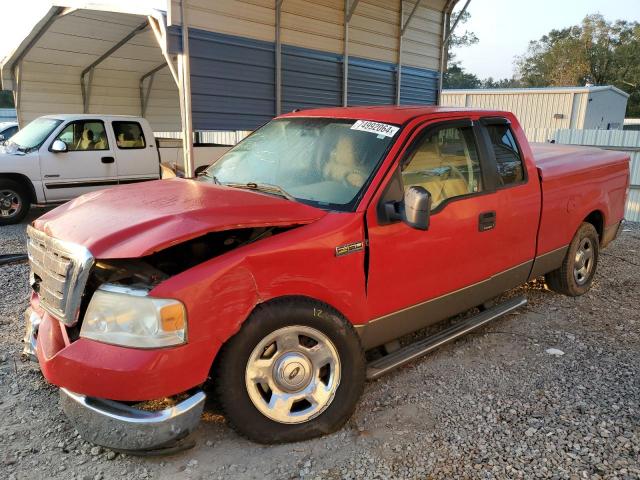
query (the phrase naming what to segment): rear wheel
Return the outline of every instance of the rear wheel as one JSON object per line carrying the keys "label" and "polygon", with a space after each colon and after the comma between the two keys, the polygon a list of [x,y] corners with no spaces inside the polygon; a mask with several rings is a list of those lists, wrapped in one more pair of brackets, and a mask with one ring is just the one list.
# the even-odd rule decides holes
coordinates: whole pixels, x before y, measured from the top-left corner
{"label": "rear wheel", "polygon": [[590,289],[597,267],[599,255],[599,238],[594,226],[589,223],[583,223],[576,233],[571,243],[560,268],[549,273],[545,277],[547,284],[552,290],[570,296],[577,296],[582,295]]}
{"label": "rear wheel", "polygon": [[0,179],[0,225],[7,225],[19,223],[26,215],[30,207],[30,201],[24,186],[18,182],[10,179]]}
{"label": "rear wheel", "polygon": [[232,427],[245,437],[260,443],[276,443],[303,440],[335,431],[341,427],[351,416],[364,385],[364,356],[357,335],[350,324],[329,306],[305,299],[281,299],[258,307],[236,335],[222,349],[216,370],[216,389],[222,409]]}

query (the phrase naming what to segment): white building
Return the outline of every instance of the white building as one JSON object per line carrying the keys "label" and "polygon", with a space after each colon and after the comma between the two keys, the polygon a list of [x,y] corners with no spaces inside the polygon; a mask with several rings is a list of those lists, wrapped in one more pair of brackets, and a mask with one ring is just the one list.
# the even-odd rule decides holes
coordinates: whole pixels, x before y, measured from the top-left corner
{"label": "white building", "polygon": [[556,130],[564,129],[596,130],[600,129],[609,130],[622,129],[629,95],[616,87],[610,86],[588,86],[584,87],[568,87],[505,89],[443,90],[442,105],[506,110],[514,113],[518,117],[530,141],[544,141],[550,138]]}

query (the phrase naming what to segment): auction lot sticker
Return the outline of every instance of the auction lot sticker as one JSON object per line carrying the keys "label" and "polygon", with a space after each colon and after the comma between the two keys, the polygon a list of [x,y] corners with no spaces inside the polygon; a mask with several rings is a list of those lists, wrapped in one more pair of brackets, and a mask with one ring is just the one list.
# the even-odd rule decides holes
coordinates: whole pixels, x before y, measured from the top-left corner
{"label": "auction lot sticker", "polygon": [[375,134],[380,136],[381,135],[387,137],[392,137],[398,132],[399,128],[395,126],[377,122],[361,120],[357,120],[352,126],[351,129]]}

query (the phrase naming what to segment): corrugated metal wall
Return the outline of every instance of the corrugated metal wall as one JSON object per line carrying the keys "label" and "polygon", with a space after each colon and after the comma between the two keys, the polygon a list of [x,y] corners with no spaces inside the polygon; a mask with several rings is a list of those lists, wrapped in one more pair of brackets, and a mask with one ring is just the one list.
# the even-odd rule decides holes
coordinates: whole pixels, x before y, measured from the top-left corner
{"label": "corrugated metal wall", "polygon": [[[275,43],[190,28],[193,125],[196,130],[254,129],[275,116]],[[282,49],[282,111],[342,105],[342,87],[343,55],[283,44]],[[348,105],[394,104],[395,98],[397,64],[349,56]],[[435,104],[439,75],[437,71],[403,65],[401,104]],[[173,42],[179,42],[179,29],[172,26],[169,30]]]}
{"label": "corrugated metal wall", "polygon": [[396,82],[396,77],[397,65],[384,62],[354,58],[350,57],[349,62],[348,97],[348,105],[392,104],[395,102]]}
{"label": "corrugated metal wall", "polygon": [[[188,12],[191,36],[191,62],[194,128],[202,130],[237,129],[254,129],[275,114],[275,0],[189,0]],[[344,0],[285,0],[281,15],[282,66],[282,111],[342,105],[342,86],[344,39]],[[392,104],[395,100],[400,21],[400,0],[360,0],[349,26],[349,58],[348,105]],[[423,0],[405,34],[401,103],[432,104],[436,102],[444,0]],[[178,2],[173,2],[170,17],[171,23],[180,24]],[[243,44],[242,59],[225,53],[238,44]],[[415,1],[404,1],[404,10],[407,17]],[[170,27],[174,42],[178,39],[179,27]],[[254,62],[259,62],[260,69],[250,68]]]}
{"label": "corrugated metal wall", "polygon": [[195,29],[190,29],[191,83],[193,122],[194,128],[200,130],[230,130],[254,128],[270,120],[275,114],[274,92],[275,84],[274,47],[273,43]]}
{"label": "corrugated metal wall", "polygon": [[[288,112],[295,109],[316,108],[324,106],[336,106],[341,105],[342,73],[342,56],[334,53],[316,51],[304,48],[287,45],[282,45],[282,112]],[[275,93],[271,91],[272,99]],[[273,103],[274,109],[275,116],[275,103]]]}
{"label": "corrugated metal wall", "polygon": [[[479,90],[477,93],[459,93],[454,90],[443,91],[442,101],[443,105],[503,110],[513,112],[525,129],[545,128],[549,129],[572,128],[573,98],[574,93],[528,93],[524,92],[502,93],[492,93]],[[558,113],[563,118],[554,118]],[[580,128],[579,124],[574,128]]]}
{"label": "corrugated metal wall", "polygon": [[640,132],[633,131],[611,130],[558,130],[553,137],[557,143],[564,144],[595,146],[608,149],[624,151],[629,153],[631,157],[631,174],[630,179],[631,187],[625,210],[625,218],[630,221],[640,222]]}
{"label": "corrugated metal wall", "polygon": [[[440,49],[442,34],[442,11],[445,0],[423,0],[407,29],[403,43],[403,65],[416,67],[439,71],[440,67]],[[404,15],[405,21],[413,8],[416,1],[404,1]]]}
{"label": "corrugated metal wall", "polygon": [[401,95],[401,104],[407,105],[418,104],[437,104],[437,99],[439,76],[439,72],[435,70],[417,68],[403,65],[402,70]]}

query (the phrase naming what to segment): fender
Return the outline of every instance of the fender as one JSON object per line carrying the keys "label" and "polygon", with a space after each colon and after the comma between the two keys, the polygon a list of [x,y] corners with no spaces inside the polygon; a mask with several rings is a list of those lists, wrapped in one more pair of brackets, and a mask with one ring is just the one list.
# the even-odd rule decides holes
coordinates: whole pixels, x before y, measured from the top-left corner
{"label": "fender", "polygon": [[[361,214],[347,213],[327,216],[316,222],[287,231],[216,257],[166,280],[151,291],[152,296],[178,299],[185,304],[189,318],[198,320],[189,323],[189,338],[197,341],[210,336],[223,343],[236,333],[257,304],[283,296],[297,295],[316,299],[328,304],[340,312],[353,324],[366,323],[364,308],[366,304],[365,275],[364,226]],[[336,247],[362,240],[362,248],[345,255],[336,255]]]}

